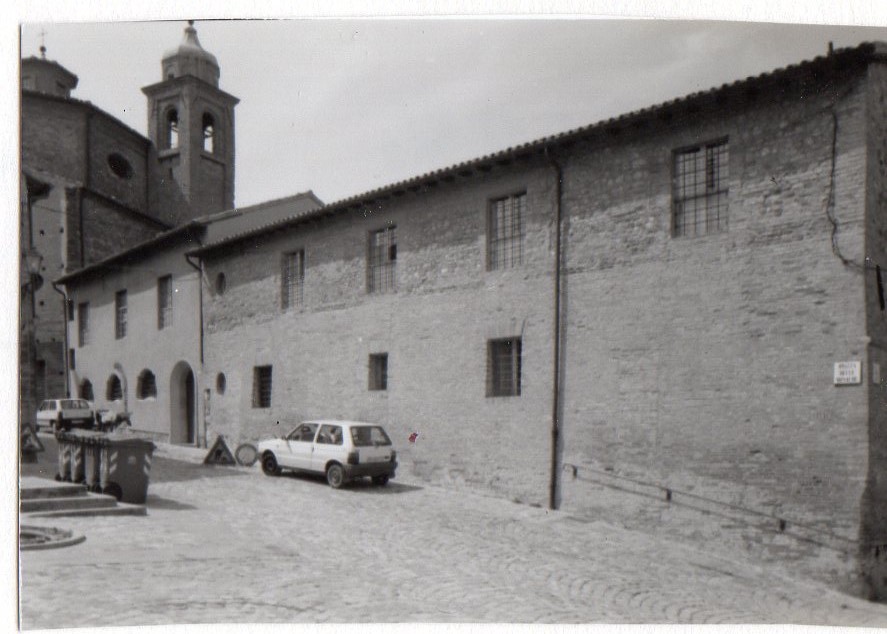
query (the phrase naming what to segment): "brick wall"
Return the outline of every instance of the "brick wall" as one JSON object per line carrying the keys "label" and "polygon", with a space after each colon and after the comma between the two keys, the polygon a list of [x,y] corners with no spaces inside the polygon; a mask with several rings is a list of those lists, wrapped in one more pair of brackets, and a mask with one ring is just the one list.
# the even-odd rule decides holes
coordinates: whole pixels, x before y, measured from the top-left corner
{"label": "brick wall", "polygon": [[[422,196],[412,195],[255,244],[249,244],[205,263],[210,283],[223,271],[228,282],[225,295],[205,291],[206,348],[205,387],[214,389],[217,373],[226,374],[226,394],[215,393],[207,430],[250,441],[275,432],[305,418],[328,417],[376,420],[385,423],[400,453],[401,470],[455,484],[478,484],[541,503],[546,497],[551,371],[552,174],[539,165],[441,186]],[[505,271],[486,271],[485,229],[488,199],[526,190],[528,203],[523,267]],[[521,335],[523,344],[522,393],[519,397],[486,398],[486,340]],[[382,295],[366,295],[366,259],[368,232],[390,225],[397,225],[397,293]],[[280,254],[304,248],[306,261],[304,311],[283,313],[280,308]],[[273,365],[273,396],[270,410],[251,407],[253,366]],[[386,392],[368,391],[368,354],[388,352],[389,385]],[[417,430],[421,440],[412,446],[406,438]]]}
{"label": "brick wall", "polygon": [[[865,148],[864,86],[857,82],[833,87],[821,96],[788,90],[745,103],[726,103],[717,111],[626,134],[569,155],[565,190],[568,260],[564,461],[613,470],[757,509],[788,514],[850,538],[856,538],[867,451],[867,395],[864,386],[833,387],[833,362],[865,359],[866,349],[862,277],[842,264],[831,250],[831,225],[826,210],[832,161],[831,94],[849,90],[836,107],[839,124],[836,149],[834,214],[840,225],[840,250],[858,261],[863,251]],[[674,238],[670,236],[672,151],[681,146],[729,137],[729,227],[725,232],[696,238]],[[574,491],[568,504],[583,504],[581,491]]]}
{"label": "brick wall", "polygon": [[[104,117],[93,117],[89,127],[90,135],[88,142],[90,157],[90,171],[88,185],[91,189],[101,192],[126,206],[144,212],[148,212],[147,201],[148,176],[146,140],[122,129],[119,125]],[[122,176],[112,170],[109,160],[113,154],[125,159],[131,169],[130,176]]]}
{"label": "brick wall", "polygon": [[148,221],[140,221],[139,218],[130,213],[89,194],[88,192],[82,192],[83,236],[83,243],[86,256],[86,264],[97,262],[157,235],[159,228],[155,223]]}
{"label": "brick wall", "polygon": [[85,113],[82,109],[59,101],[22,93],[22,130],[22,164],[31,168],[61,176],[69,180],[82,182],[85,178],[85,153],[82,141],[85,136]]}
{"label": "brick wall", "polygon": [[[868,252],[884,252],[884,72],[874,67],[867,80],[853,69],[827,81],[783,83],[597,133],[557,152],[563,171],[564,326],[561,462],[671,487],[754,512],[783,517],[843,543],[857,543],[866,517],[882,518],[883,506],[869,463],[883,461],[883,409],[871,415],[875,392],[867,384],[835,387],[832,368],[837,361],[861,361],[866,377],[882,354],[883,326],[873,324],[871,278],[840,260],[862,262]],[[547,502],[551,424],[554,172],[541,158],[394,197],[371,207],[239,245],[205,260],[210,286],[220,271],[228,277],[225,295],[205,291],[206,362],[202,388],[213,389],[218,372],[226,375],[226,393],[214,392],[208,430],[244,441],[286,430],[299,419],[321,417],[382,420],[393,434],[405,471],[442,482],[482,486],[533,503]],[[671,237],[673,150],[725,137],[729,141],[728,228],[696,239]],[[526,189],[529,209],[523,266],[504,272],[486,272],[485,212],[489,199]],[[485,397],[486,341],[519,334],[523,342],[522,396],[502,399]],[[367,232],[391,224],[398,228],[397,294],[366,296]],[[299,311],[280,311],[280,254],[297,248],[306,250],[305,307]],[[253,366],[271,364],[274,369],[272,406],[266,410],[251,407]],[[389,353],[390,388],[383,393],[367,391],[367,355]],[[593,491],[571,483],[560,491],[564,508],[594,508]],[[413,430],[421,433],[415,445],[404,440]]]}
{"label": "brick wall", "polygon": [[880,265],[883,291],[887,295],[887,65],[882,63],[870,66],[867,100],[868,143],[867,147],[866,252],[868,258],[864,272],[866,287],[867,326],[870,339],[868,373],[864,378],[869,394],[869,437],[868,470],[862,524],[861,554],[867,579],[873,596],[887,599],[887,313],[880,305],[876,266]]}

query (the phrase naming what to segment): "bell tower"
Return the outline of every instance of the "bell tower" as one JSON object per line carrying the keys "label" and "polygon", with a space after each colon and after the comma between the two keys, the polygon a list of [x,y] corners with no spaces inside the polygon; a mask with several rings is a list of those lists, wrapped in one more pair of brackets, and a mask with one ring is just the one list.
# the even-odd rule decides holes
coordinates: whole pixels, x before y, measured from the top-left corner
{"label": "bell tower", "polygon": [[189,21],[182,43],[177,48],[167,51],[162,58],[162,80],[142,89],[148,100],[148,134],[157,149],[163,179],[170,178],[177,183],[190,206],[190,215],[194,217],[232,208],[234,204],[234,109],[240,100],[219,88],[220,69],[216,57],[201,47],[193,21]]}

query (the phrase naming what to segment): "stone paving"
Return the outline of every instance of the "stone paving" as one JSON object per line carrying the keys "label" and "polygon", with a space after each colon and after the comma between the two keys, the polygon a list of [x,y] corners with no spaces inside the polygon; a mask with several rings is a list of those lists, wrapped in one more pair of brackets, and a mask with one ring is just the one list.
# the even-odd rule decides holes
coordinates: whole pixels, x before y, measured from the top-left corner
{"label": "stone paving", "polygon": [[22,552],[22,628],[209,623],[438,622],[594,623],[782,623],[887,627],[887,607],[842,594],[814,581],[793,576],[782,566],[751,562],[723,551],[711,552],[651,534],[472,493],[418,484],[400,476],[384,489],[361,483],[335,491],[319,479],[293,476],[267,478],[257,469],[189,465],[176,476],[159,477],[150,487],[147,517],[57,518],[27,523],[54,526],[86,535],[86,541],[70,548]]}

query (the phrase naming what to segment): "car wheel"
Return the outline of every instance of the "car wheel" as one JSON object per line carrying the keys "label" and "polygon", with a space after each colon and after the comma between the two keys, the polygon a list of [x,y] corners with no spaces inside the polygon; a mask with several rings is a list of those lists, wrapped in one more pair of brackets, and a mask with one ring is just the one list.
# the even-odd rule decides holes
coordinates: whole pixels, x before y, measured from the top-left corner
{"label": "car wheel", "polygon": [[262,469],[265,474],[271,476],[275,476],[280,474],[280,469],[273,453],[267,452],[262,456]]}
{"label": "car wheel", "polygon": [[389,479],[389,475],[381,475],[377,476],[373,476],[372,481],[374,485],[384,486],[388,483]]}
{"label": "car wheel", "polygon": [[335,463],[330,465],[327,469],[326,475],[328,484],[333,488],[338,489],[344,484],[345,479],[344,468],[339,464]]}

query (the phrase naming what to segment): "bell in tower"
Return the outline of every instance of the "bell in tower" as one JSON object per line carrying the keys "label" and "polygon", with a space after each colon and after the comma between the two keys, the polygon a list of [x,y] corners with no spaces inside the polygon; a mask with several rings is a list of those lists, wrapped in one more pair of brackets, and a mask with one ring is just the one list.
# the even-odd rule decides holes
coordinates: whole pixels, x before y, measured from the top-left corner
{"label": "bell in tower", "polygon": [[240,100],[219,88],[220,69],[216,57],[201,47],[194,24],[190,21],[180,45],[164,54],[162,60],[162,80],[142,89],[148,100],[148,133],[156,148],[163,173],[177,183],[189,205],[191,218],[234,207],[234,108]]}

